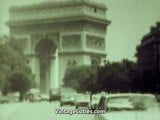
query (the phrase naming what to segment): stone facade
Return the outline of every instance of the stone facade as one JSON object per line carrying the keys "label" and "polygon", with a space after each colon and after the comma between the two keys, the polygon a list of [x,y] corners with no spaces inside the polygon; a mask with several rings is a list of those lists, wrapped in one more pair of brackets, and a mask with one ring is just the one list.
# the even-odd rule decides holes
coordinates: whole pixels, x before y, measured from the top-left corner
{"label": "stone facade", "polygon": [[35,75],[35,80],[42,93],[48,93],[49,89],[55,88],[59,88],[63,83],[63,79],[65,71],[69,63],[73,62],[77,65],[90,65],[92,62],[92,60],[97,60],[101,65],[106,58],[106,41],[105,39],[107,26],[111,23],[106,18],[106,14],[107,8],[102,4],[92,2],[88,0],[80,0],[74,1],[70,0],[66,2],[59,1],[59,2],[50,1],[52,2],[45,2],[33,5],[16,7],[10,7],[10,20],[8,24],[10,28],[10,34],[16,37],[21,42],[24,44],[25,50],[24,52],[30,57],[30,64],[32,71]]}

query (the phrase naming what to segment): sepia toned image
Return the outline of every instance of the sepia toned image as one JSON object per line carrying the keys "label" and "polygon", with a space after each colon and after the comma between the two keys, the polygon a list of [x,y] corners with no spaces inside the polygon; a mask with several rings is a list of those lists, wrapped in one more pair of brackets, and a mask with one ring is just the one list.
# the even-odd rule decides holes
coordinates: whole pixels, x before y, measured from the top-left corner
{"label": "sepia toned image", "polygon": [[0,0],[0,120],[159,120],[160,118],[160,13],[160,0],[69,0]]}

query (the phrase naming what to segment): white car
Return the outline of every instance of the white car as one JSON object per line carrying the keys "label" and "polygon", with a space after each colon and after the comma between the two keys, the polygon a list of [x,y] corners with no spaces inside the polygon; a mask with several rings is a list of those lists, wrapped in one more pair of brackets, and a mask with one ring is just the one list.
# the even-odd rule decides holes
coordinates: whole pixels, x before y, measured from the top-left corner
{"label": "white car", "polygon": [[69,105],[74,106],[75,100],[74,95],[62,95],[60,102],[60,106]]}
{"label": "white car", "polygon": [[79,94],[75,95],[75,101],[74,105],[75,103],[75,108],[77,109],[81,107],[88,108],[90,107],[90,96],[87,94]]}
{"label": "white car", "polygon": [[95,116],[95,120],[159,120],[160,118],[160,112],[157,101],[154,95],[148,94],[114,94],[106,96],[101,97],[101,98],[98,105],[98,110],[104,110],[107,112],[104,114],[96,114]]}
{"label": "white car", "polygon": [[41,97],[39,89],[33,88],[32,89],[31,88],[27,94],[27,98],[28,98],[30,102],[34,102],[41,101]]}
{"label": "white car", "polygon": [[50,98],[49,95],[45,94],[40,94],[41,100],[42,101],[49,101]]}

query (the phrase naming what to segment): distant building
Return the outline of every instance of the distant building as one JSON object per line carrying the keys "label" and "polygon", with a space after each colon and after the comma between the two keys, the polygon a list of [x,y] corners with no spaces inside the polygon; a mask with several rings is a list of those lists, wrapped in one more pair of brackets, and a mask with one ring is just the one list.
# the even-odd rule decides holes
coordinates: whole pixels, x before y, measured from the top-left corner
{"label": "distant building", "polygon": [[107,27],[110,23],[106,17],[107,7],[103,4],[97,2],[93,2],[89,0],[69,0],[67,1],[50,1],[31,5],[15,7],[10,7],[10,19],[8,23],[10,30],[10,34],[20,41],[25,49],[25,53],[30,57],[30,65],[35,76],[35,80],[38,86],[42,93],[48,93],[50,88],[59,88],[63,83],[63,79],[66,68],[72,64],[77,65],[83,65],[98,64],[102,64],[106,57],[106,35]]}
{"label": "distant building", "polygon": [[143,37],[139,46],[137,46],[137,62],[140,69],[144,71],[147,70],[152,70],[159,71],[160,69],[160,22],[159,22],[155,25],[157,26],[151,27],[150,32]]}

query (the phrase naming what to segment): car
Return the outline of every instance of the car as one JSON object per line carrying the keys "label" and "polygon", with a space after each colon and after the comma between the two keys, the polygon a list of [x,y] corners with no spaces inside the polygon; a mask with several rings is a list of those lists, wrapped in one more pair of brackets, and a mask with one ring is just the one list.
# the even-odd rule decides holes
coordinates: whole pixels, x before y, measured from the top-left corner
{"label": "car", "polygon": [[0,96],[0,102],[1,104],[8,103],[10,102],[10,98],[9,100],[8,96]]}
{"label": "car", "polygon": [[8,94],[4,96],[4,95],[1,94],[3,93],[0,93],[0,103],[4,103],[15,102],[19,102],[19,96],[20,96],[19,92],[12,92],[8,93]]}
{"label": "car", "polygon": [[50,102],[53,101],[60,101],[61,97],[61,91],[58,87],[57,89],[52,89],[49,91],[50,101]]}
{"label": "car", "polygon": [[115,94],[104,96],[101,97],[98,105],[97,110],[104,110],[107,112],[104,114],[95,114],[95,120],[159,120],[160,116],[160,111],[157,105],[158,104],[156,99],[154,95],[150,94],[146,94],[130,93],[124,94]]}
{"label": "car", "polygon": [[41,100],[40,90],[35,88],[33,88],[29,90],[27,94],[27,99],[31,102],[40,102]]}
{"label": "car", "polygon": [[10,93],[9,96],[10,100],[13,102],[19,102],[20,97],[20,93],[18,92],[12,92],[14,93]]}
{"label": "car", "polygon": [[50,98],[48,94],[43,94],[39,95],[41,96],[41,101],[49,101]]}
{"label": "car", "polygon": [[10,102],[9,101],[9,100],[8,96],[4,96],[1,91],[0,89],[0,103],[2,104]]}
{"label": "car", "polygon": [[74,95],[62,95],[60,102],[60,106],[67,105],[69,105],[74,106],[75,100],[75,99]]}
{"label": "car", "polygon": [[75,103],[75,108],[78,109],[80,107],[85,107],[89,108],[90,106],[90,96],[87,94],[78,94],[76,95],[75,96],[75,101],[74,105]]}

